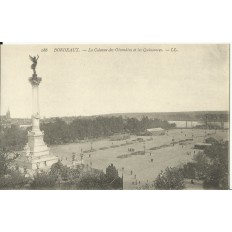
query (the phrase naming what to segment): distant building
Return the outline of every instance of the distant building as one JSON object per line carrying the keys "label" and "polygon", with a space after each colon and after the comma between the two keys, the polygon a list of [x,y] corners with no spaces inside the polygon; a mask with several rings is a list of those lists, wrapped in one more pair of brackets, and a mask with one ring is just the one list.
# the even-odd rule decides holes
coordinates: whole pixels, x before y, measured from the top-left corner
{"label": "distant building", "polygon": [[0,124],[2,128],[11,128],[11,118],[9,108],[8,111],[7,110],[6,115],[0,116]]}
{"label": "distant building", "polygon": [[147,129],[147,132],[151,134],[152,135],[165,135],[165,130],[161,128],[150,128],[152,129]]}

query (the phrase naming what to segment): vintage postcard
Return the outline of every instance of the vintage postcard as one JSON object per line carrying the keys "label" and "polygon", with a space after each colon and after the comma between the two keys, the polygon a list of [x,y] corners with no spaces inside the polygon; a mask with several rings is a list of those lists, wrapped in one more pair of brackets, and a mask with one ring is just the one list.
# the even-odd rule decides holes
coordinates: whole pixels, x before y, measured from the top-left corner
{"label": "vintage postcard", "polygon": [[7,45],[3,44],[0,47],[1,70],[0,87],[0,189],[19,189],[32,190],[36,189],[71,190],[179,190],[229,189],[229,52],[230,47],[226,44],[180,45],[168,44],[49,44]]}

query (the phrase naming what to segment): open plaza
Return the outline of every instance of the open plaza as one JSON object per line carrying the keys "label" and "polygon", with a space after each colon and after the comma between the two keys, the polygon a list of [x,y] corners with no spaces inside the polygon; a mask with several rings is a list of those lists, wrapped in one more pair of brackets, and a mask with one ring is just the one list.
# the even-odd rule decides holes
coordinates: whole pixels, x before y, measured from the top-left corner
{"label": "open plaza", "polygon": [[130,138],[125,140],[112,141],[110,138],[106,139],[86,141],[79,143],[74,143],[63,145],[51,146],[50,149],[51,153],[55,154],[63,163],[67,165],[72,163],[73,155],[77,159],[81,159],[81,153],[83,156],[83,163],[87,166],[105,171],[106,167],[112,163],[118,170],[121,177],[123,174],[124,185],[124,189],[139,189],[147,184],[151,185],[161,170],[165,170],[166,167],[174,167],[185,163],[191,161],[193,157],[199,150],[194,148],[194,144],[204,142],[207,137],[217,137],[217,139],[226,140],[228,137],[228,130],[214,130],[192,129],[173,129],[165,132],[165,135],[155,136],[130,136]]}

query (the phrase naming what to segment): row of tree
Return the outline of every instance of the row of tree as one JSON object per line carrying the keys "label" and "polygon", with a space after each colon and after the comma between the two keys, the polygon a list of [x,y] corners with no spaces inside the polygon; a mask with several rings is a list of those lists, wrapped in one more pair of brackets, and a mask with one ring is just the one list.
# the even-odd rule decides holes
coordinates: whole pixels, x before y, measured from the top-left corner
{"label": "row of tree", "polygon": [[[57,118],[54,122],[46,123],[42,123],[40,127],[45,133],[44,139],[47,144],[60,144],[74,142],[78,140],[82,140],[86,138],[95,138],[109,136],[118,133],[123,133],[138,134],[143,132],[149,128],[161,127],[165,129],[169,129],[175,127],[175,124],[170,124],[166,121],[158,119],[151,119],[147,117],[144,117],[140,120],[136,118],[130,118],[124,119],[120,116],[121,117],[104,117],[100,116],[95,118],[78,118],[74,120],[68,125],[63,119]],[[11,128],[6,128],[1,130],[0,137],[0,149],[6,148],[14,151],[18,150],[22,150],[25,145],[27,141],[27,131],[24,130],[15,125],[12,125]]]}
{"label": "row of tree", "polygon": [[41,128],[45,133],[45,142],[49,144],[60,144],[64,143],[73,142],[87,138],[96,138],[100,137],[109,136],[118,133],[126,133],[137,134],[142,132],[149,128],[161,127],[165,129],[169,129],[175,127],[175,124],[170,124],[166,121],[158,119],[151,119],[147,117],[143,117],[141,120],[134,118],[130,118],[124,119],[121,117],[104,117],[100,116],[95,118],[80,118],[73,120],[69,125],[61,119],[57,118],[54,122],[43,124],[41,124]]}

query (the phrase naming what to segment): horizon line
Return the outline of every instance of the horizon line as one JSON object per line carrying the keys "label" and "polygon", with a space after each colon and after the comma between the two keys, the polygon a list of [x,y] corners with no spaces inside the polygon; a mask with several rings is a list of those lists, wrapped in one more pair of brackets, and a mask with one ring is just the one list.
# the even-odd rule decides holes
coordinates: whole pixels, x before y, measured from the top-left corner
{"label": "horizon line", "polygon": [[[229,114],[230,112],[230,110],[197,110],[195,111],[165,111],[143,112],[129,112],[111,113],[98,114],[88,115],[75,115],[67,116],[69,115],[57,116],[44,116],[40,119],[47,118],[55,118],[72,117],[86,117],[103,116],[112,115],[129,114],[143,114],[160,113],[164,113],[162,114],[169,113],[189,113],[206,112],[225,112]],[[29,117],[12,117],[12,119],[27,119],[31,118],[31,116]],[[1,116],[5,116],[5,113],[4,115],[0,115]]]}

